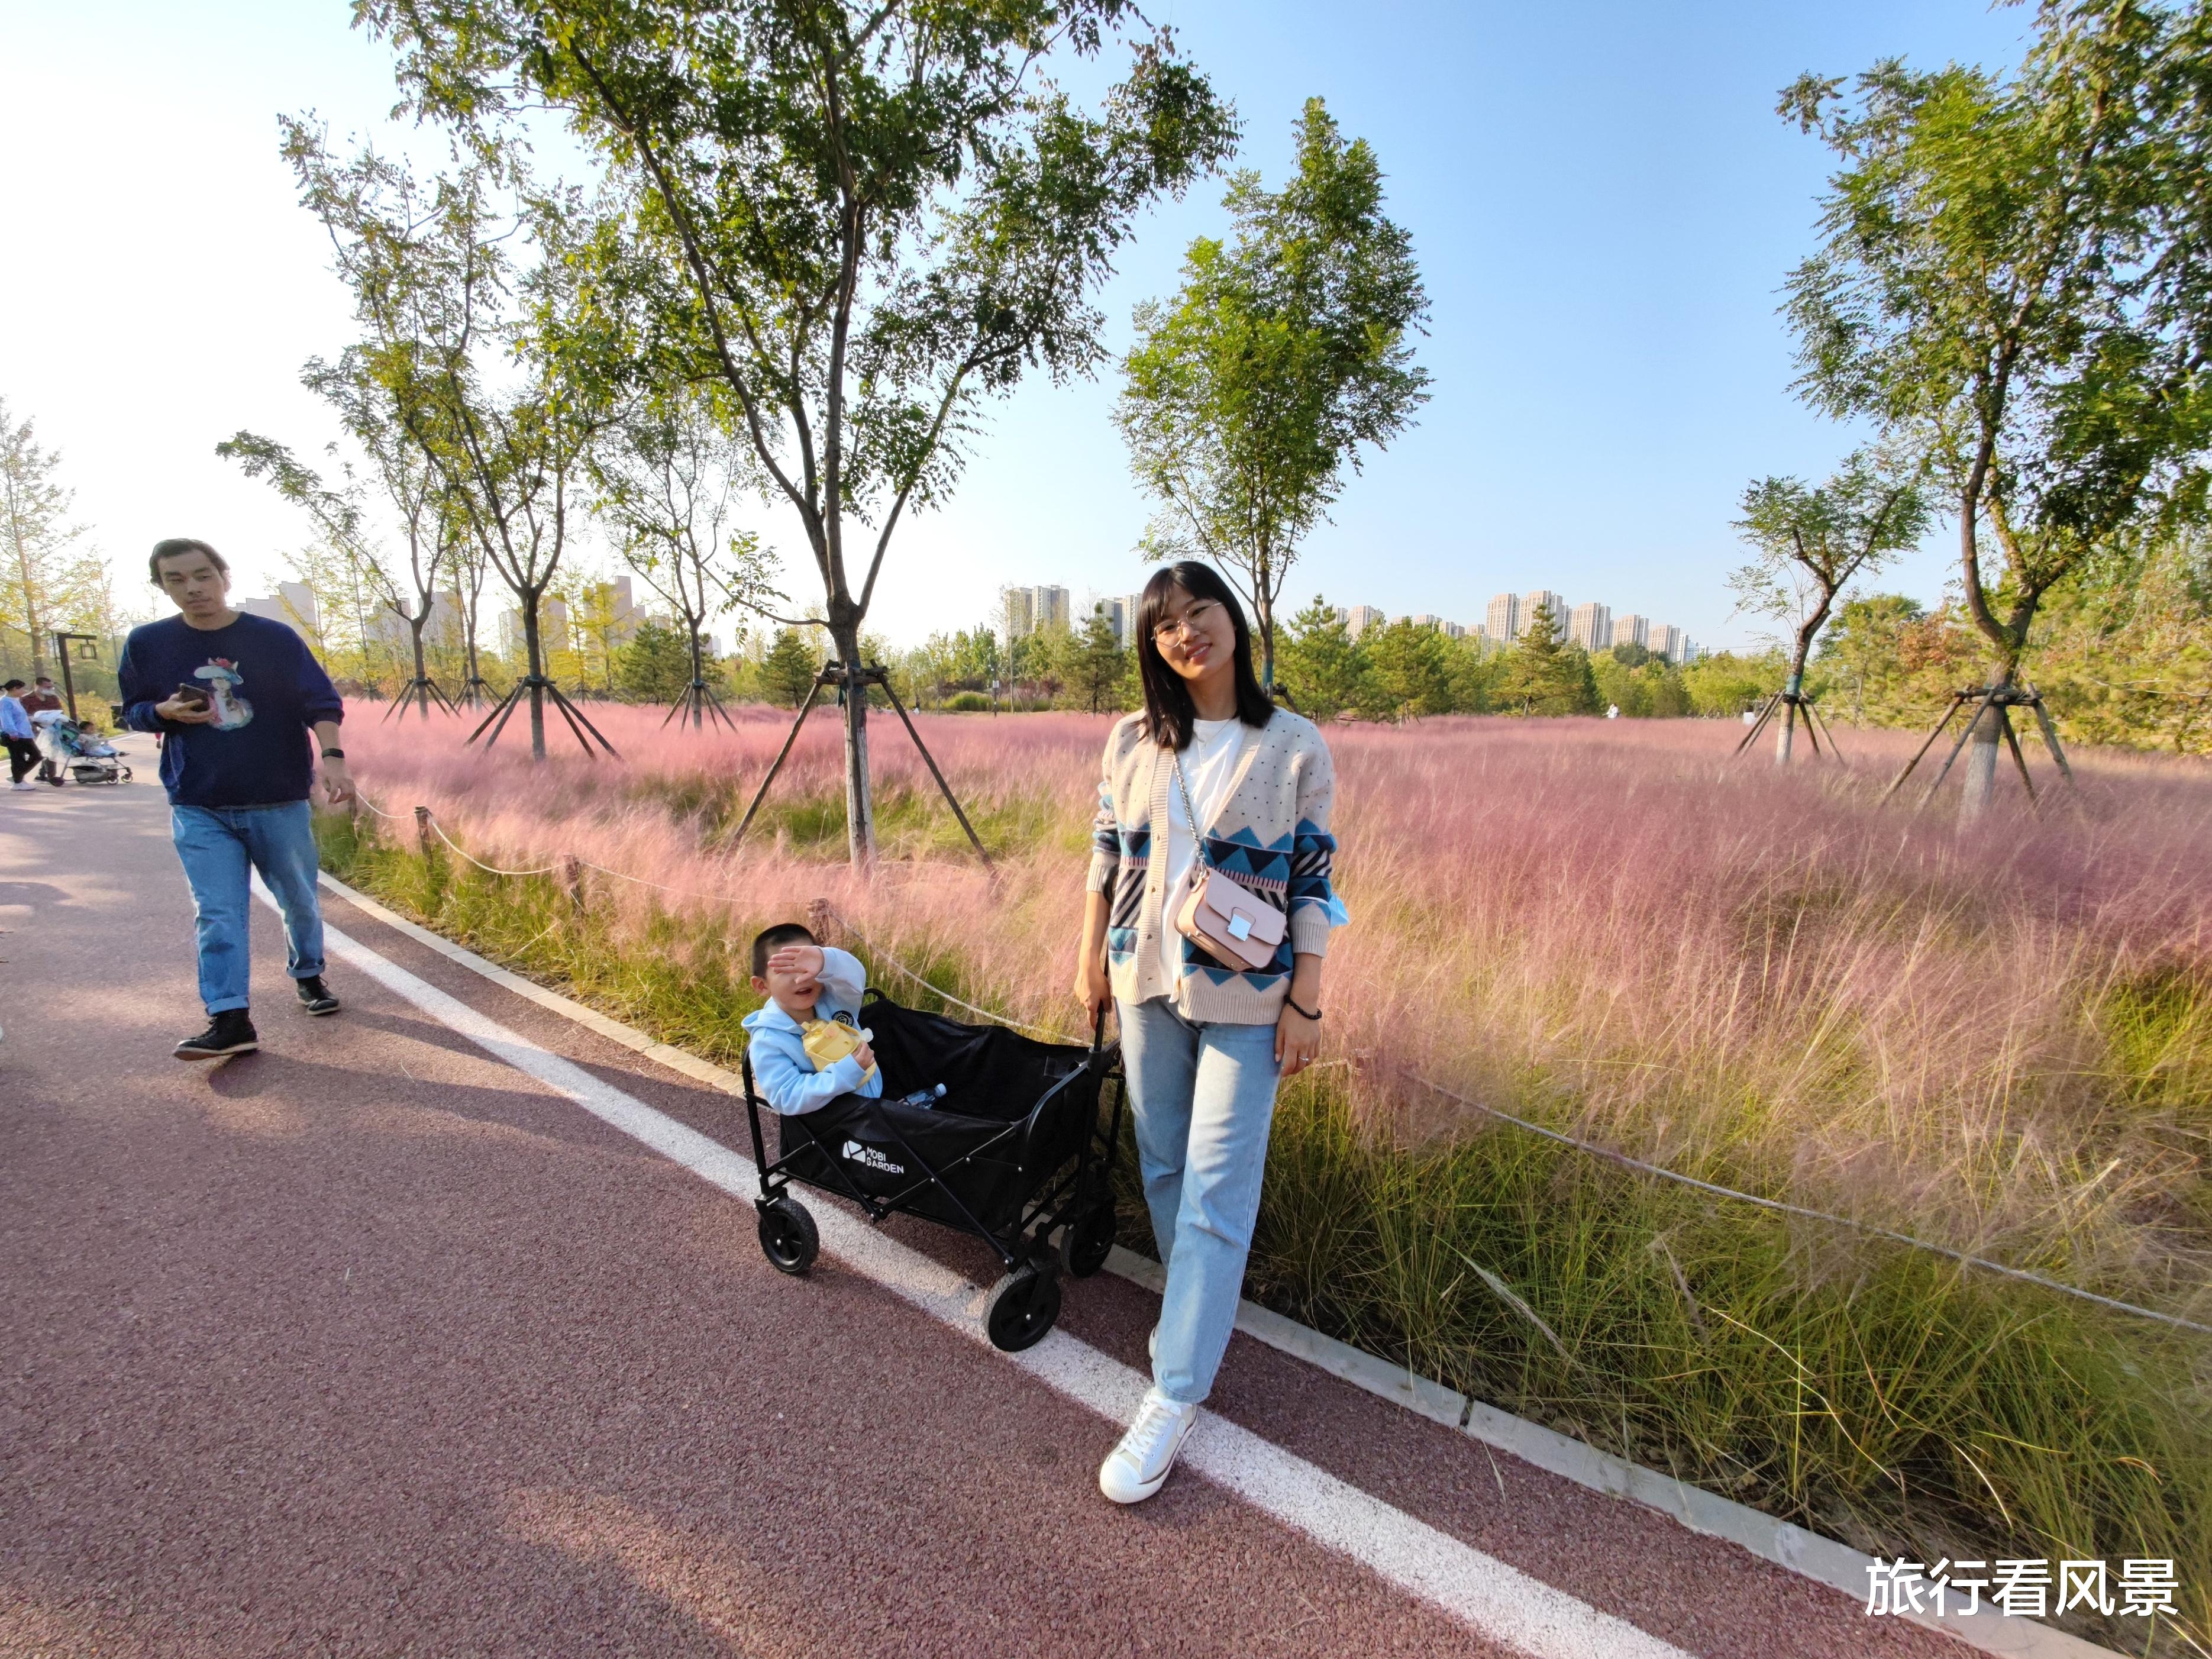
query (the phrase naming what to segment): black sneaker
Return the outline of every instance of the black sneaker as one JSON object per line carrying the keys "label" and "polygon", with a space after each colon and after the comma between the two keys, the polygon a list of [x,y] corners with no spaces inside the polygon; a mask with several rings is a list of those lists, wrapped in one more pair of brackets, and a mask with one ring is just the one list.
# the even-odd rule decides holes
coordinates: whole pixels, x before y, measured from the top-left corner
{"label": "black sneaker", "polygon": [[246,1009],[235,1009],[216,1013],[206,1031],[179,1043],[173,1052],[177,1058],[186,1060],[208,1060],[258,1050],[258,1036]]}
{"label": "black sneaker", "polygon": [[312,1015],[319,1016],[332,1014],[338,1012],[341,1005],[337,998],[330,993],[320,976],[313,976],[295,981],[296,994],[305,1010]]}

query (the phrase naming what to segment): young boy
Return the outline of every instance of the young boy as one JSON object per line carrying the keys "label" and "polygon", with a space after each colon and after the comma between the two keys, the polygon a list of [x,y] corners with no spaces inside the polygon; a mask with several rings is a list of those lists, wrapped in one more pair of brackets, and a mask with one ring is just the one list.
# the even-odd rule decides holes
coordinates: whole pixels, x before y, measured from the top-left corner
{"label": "young boy", "polygon": [[806,1028],[812,1022],[829,1020],[852,1029],[866,986],[866,969],[857,958],[841,950],[819,946],[807,927],[795,922],[774,925],[756,936],[751,954],[753,990],[768,1000],[762,1008],[743,1019],[754,1078],[769,1108],[780,1115],[794,1115],[814,1111],[844,1093],[880,1099],[883,1079],[868,1043],[862,1038],[852,1052],[819,1071],[807,1052]]}

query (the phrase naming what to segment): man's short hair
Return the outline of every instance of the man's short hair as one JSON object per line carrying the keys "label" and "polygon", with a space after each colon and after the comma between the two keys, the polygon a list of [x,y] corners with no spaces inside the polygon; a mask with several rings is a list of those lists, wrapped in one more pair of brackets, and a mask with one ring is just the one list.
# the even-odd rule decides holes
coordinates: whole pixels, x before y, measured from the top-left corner
{"label": "man's short hair", "polygon": [[164,586],[161,562],[167,558],[194,555],[204,555],[219,572],[228,575],[228,568],[226,561],[210,544],[197,538],[179,538],[163,539],[155,544],[149,557],[149,579],[155,586]]}
{"label": "man's short hair", "polygon": [[757,935],[751,946],[751,971],[755,977],[765,977],[769,957],[776,950],[785,945],[797,944],[813,945],[818,943],[807,927],[795,922],[786,922],[769,927]]}

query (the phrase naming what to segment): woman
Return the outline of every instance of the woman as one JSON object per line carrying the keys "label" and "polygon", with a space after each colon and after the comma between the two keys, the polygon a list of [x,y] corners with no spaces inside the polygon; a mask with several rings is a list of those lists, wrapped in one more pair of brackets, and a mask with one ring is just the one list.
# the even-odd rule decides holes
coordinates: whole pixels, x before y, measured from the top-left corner
{"label": "woman", "polygon": [[[1146,1202],[1167,1281],[1153,1343],[1153,1381],[1129,1430],[1100,1468],[1101,1490],[1117,1503],[1141,1502],[1163,1485],[1209,1390],[1232,1329],[1256,1212],[1278,1080],[1311,1065],[1319,1042],[1322,961],[1329,930],[1346,918],[1331,892],[1333,764],[1326,744],[1311,722],[1273,706],[1254,677],[1249,630],[1232,591],[1210,567],[1182,562],[1157,573],[1144,591],[1135,641],[1146,708],[1118,723],[1107,741],[1075,991],[1093,1016],[1110,995],[1116,1006]],[[1187,878],[1210,866],[1288,915],[1281,943],[1264,969],[1225,964],[1178,933],[1175,922]]]}

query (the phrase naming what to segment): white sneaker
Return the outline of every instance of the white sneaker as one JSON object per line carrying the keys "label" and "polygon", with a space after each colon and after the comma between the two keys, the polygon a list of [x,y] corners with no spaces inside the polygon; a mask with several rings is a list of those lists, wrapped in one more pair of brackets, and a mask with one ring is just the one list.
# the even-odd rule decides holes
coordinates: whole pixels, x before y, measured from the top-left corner
{"label": "white sneaker", "polygon": [[14,781],[10,787],[15,791],[34,791],[40,786],[27,780]]}
{"label": "white sneaker", "polygon": [[1101,1466],[1098,1482],[1103,1493],[1112,1501],[1124,1504],[1138,1503],[1157,1493],[1173,1468],[1182,1444],[1199,1414],[1198,1407],[1170,1401],[1156,1387],[1146,1391],[1132,1426]]}

